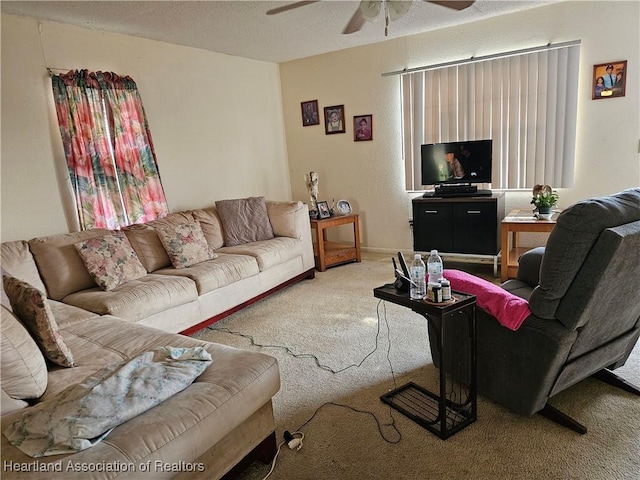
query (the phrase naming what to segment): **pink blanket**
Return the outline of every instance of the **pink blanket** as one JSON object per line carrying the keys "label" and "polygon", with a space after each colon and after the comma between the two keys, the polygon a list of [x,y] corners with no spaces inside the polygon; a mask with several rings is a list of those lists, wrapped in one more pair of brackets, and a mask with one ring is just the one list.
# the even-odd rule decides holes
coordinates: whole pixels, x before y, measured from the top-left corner
{"label": "pink blanket", "polygon": [[497,319],[500,324],[514,331],[518,329],[526,318],[531,314],[527,301],[515,295],[488,281],[462,271],[450,269],[445,269],[442,275],[450,281],[452,290],[475,295],[477,299],[477,305],[485,311]]}

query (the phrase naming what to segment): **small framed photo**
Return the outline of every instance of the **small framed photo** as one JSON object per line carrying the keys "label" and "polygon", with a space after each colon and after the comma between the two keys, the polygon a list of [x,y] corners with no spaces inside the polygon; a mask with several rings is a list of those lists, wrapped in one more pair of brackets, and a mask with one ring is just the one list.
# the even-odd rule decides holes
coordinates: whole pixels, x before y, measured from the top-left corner
{"label": "small framed photo", "polygon": [[318,201],[317,204],[318,214],[318,218],[322,219],[329,218],[331,215],[327,201]]}
{"label": "small framed photo", "polygon": [[593,69],[593,80],[592,99],[599,99],[619,97],[624,97],[626,88],[627,60],[623,61],[618,61],[595,65]]}
{"label": "small framed photo", "polygon": [[304,126],[319,125],[319,119],[318,102],[316,99],[311,101],[301,102],[302,120],[302,125]]}
{"label": "small framed photo", "polygon": [[339,105],[335,106],[325,107],[324,108],[325,134],[329,135],[330,134],[345,133],[345,122],[344,105]]}
{"label": "small framed photo", "polygon": [[371,114],[367,115],[353,116],[354,128],[354,141],[368,141],[372,140],[373,136],[372,115]]}

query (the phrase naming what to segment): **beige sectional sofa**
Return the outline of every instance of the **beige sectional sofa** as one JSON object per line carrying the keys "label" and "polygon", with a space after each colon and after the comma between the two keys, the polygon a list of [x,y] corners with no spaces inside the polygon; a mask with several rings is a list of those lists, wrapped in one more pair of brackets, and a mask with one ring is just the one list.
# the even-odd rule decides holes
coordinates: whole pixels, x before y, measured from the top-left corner
{"label": "beige sectional sofa", "polygon": [[[27,329],[13,313],[3,291],[2,322],[2,431],[29,411],[30,406],[54,398],[62,390],[78,383],[108,365],[121,362],[159,346],[186,347],[204,346],[214,361],[189,387],[148,411],[116,427],[103,441],[88,449],[73,454],[31,458],[2,437],[2,478],[32,479],[37,478],[198,478],[217,479],[241,469],[244,459],[271,459],[276,447],[272,399],[281,386],[277,361],[268,355],[205,342],[175,333],[195,331],[287,284],[313,275],[314,263],[307,207],[299,202],[265,202],[274,238],[232,246],[225,245],[225,231],[216,207],[177,213],[147,224],[129,227],[123,230],[147,274],[106,291],[97,286],[72,244],[109,233],[97,230],[2,243],[2,268],[5,273],[24,281],[47,294],[47,302],[64,341],[73,354],[75,366],[67,369],[47,362]],[[189,223],[197,220],[215,257],[184,268],[174,268],[156,232],[164,226]]]}
{"label": "beige sectional sofa", "polygon": [[[215,207],[183,212],[174,213],[162,219],[125,228],[124,232],[148,274],[110,291],[101,290],[87,271],[73,244],[86,239],[103,235],[108,231],[96,230],[35,238],[27,242],[49,298],[102,315],[111,315],[171,332],[191,332],[204,327],[207,321],[211,322],[281,286],[314,275],[314,259],[307,205],[297,202],[266,202],[266,207],[275,238],[233,246],[225,246],[223,225]],[[157,234],[157,229],[196,221],[200,223],[208,244],[217,255],[215,259],[179,269],[173,268],[171,261]]]}

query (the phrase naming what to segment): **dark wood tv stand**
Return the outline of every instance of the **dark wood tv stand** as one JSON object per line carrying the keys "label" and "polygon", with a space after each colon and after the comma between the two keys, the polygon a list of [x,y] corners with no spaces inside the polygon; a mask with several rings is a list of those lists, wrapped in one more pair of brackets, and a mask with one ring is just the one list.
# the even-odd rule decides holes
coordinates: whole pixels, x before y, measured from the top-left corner
{"label": "dark wood tv stand", "polygon": [[428,252],[435,248],[441,253],[476,258],[492,258],[494,266],[494,275],[498,276],[498,262],[500,257],[501,243],[500,225],[504,215],[504,193],[494,193],[490,196],[418,197],[413,199],[413,246],[415,252]]}

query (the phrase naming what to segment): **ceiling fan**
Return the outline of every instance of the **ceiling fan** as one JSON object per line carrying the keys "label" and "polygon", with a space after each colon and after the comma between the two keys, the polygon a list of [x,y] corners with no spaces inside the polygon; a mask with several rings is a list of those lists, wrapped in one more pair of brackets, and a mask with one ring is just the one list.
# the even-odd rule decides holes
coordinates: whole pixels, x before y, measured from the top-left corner
{"label": "ceiling fan", "polygon": [[[345,27],[342,33],[347,34],[355,33],[361,29],[366,21],[375,21],[381,10],[384,12],[385,24],[385,36],[387,36],[389,23],[402,17],[407,13],[414,0],[361,0],[360,4]],[[447,1],[428,0],[422,0],[456,10],[462,10],[467,8],[472,5],[474,1],[451,0]],[[281,13],[310,4],[319,2],[321,0],[307,0],[296,2],[266,11],[266,15],[273,15]]]}

